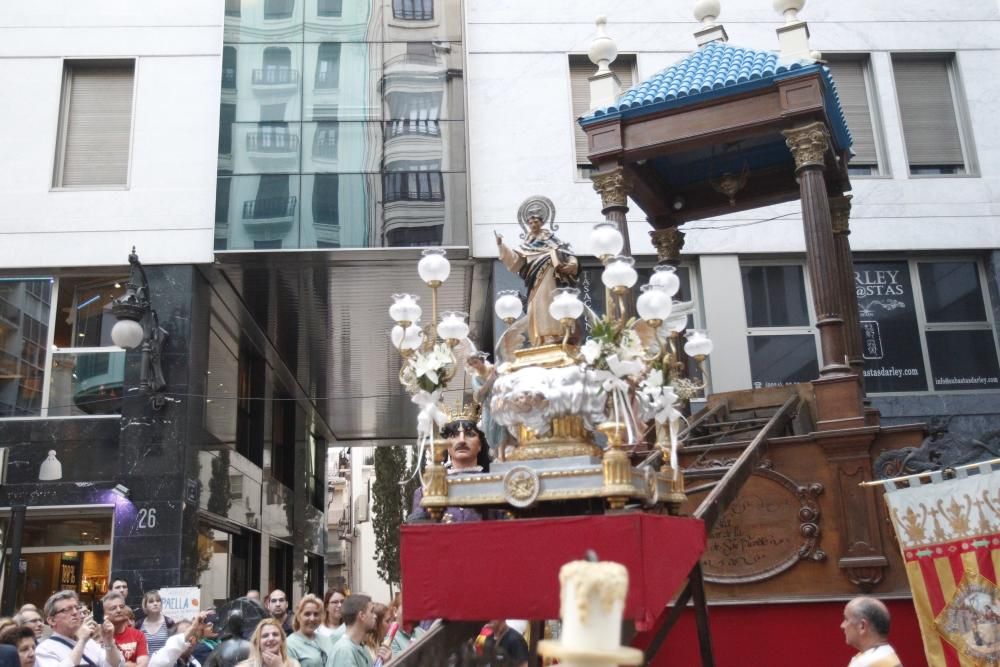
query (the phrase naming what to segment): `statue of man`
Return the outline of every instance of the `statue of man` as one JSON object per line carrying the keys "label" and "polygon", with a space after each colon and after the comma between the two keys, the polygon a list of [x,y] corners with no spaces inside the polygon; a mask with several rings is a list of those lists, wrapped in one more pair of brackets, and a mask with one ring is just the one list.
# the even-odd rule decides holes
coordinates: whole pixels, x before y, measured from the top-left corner
{"label": "statue of man", "polygon": [[562,338],[562,325],[548,313],[553,290],[559,287],[575,287],[580,264],[567,244],[559,240],[551,230],[544,229],[545,221],[540,207],[527,209],[527,226],[522,243],[515,248],[507,247],[501,234],[495,233],[500,259],[509,270],[522,278],[528,290],[527,306],[528,334],[531,345],[536,346],[559,342]]}

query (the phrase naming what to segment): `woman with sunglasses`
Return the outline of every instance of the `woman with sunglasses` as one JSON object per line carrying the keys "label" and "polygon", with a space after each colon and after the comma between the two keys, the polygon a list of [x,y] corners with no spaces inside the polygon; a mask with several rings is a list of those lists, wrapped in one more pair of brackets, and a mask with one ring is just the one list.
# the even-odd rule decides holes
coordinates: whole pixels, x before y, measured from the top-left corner
{"label": "woman with sunglasses", "polygon": [[333,654],[333,645],[329,638],[317,632],[323,620],[323,603],[317,596],[309,594],[303,597],[297,605],[293,621],[294,632],[287,638],[287,648],[289,656],[297,660],[302,667],[326,667],[328,659]]}
{"label": "woman with sunglasses", "polygon": [[[448,459],[445,464],[449,475],[457,475],[473,473],[488,472],[490,463],[489,444],[485,435],[474,421],[474,414],[467,410],[441,427],[441,435],[447,439],[447,449]],[[482,515],[474,508],[447,507],[441,520],[446,523],[476,521],[482,520]],[[415,490],[410,520],[420,520],[428,518],[428,513],[419,505],[423,495],[423,488]]]}

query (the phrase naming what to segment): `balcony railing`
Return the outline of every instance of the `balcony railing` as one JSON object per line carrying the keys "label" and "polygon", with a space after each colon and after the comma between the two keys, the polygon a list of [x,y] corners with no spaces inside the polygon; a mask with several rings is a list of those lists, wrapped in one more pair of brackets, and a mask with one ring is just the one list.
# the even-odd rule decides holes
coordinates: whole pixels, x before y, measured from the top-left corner
{"label": "balcony railing", "polygon": [[440,122],[435,119],[398,119],[390,122],[389,127],[389,133],[391,137],[410,135],[440,136]]}
{"label": "balcony railing", "polygon": [[274,132],[258,131],[249,133],[246,137],[246,147],[248,151],[260,153],[285,153],[294,152],[298,150],[300,143],[300,139],[298,135],[285,132]]}
{"label": "balcony railing", "polygon": [[70,416],[116,414],[121,413],[121,402],[124,383],[125,351],[117,347],[105,348],[86,348],[62,349],[52,354],[52,368],[49,384],[48,416]]}
{"label": "balcony railing", "polygon": [[275,197],[254,199],[243,202],[243,220],[265,220],[294,217],[298,197],[292,196],[287,197]]}
{"label": "balcony railing", "polygon": [[264,67],[266,68],[253,70],[252,79],[253,85],[263,86],[272,85],[288,85],[297,84],[300,76],[299,71],[288,67]]}

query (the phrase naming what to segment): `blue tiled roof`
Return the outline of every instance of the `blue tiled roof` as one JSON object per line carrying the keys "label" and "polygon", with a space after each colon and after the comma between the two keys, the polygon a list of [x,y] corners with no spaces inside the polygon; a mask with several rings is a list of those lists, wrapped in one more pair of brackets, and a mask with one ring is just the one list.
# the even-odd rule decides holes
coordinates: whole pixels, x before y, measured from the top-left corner
{"label": "blue tiled roof", "polygon": [[839,145],[846,148],[852,143],[833,80],[827,67],[810,60],[781,61],[778,53],[734,46],[718,41],[707,44],[683,59],[624,92],[611,106],[597,110],[579,119],[582,126],[611,117],[629,117],[682,106],[763,86],[782,78],[820,71],[826,84],[827,110]]}

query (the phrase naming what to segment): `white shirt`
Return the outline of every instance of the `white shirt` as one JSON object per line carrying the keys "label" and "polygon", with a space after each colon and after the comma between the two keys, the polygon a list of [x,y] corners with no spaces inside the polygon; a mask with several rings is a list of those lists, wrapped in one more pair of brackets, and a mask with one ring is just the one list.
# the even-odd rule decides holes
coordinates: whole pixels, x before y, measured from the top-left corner
{"label": "white shirt", "polygon": [[[77,642],[76,638],[67,637],[54,632],[51,637],[39,643],[36,649],[36,667],[78,667],[71,661],[71,655]],[[98,667],[116,667],[106,661],[106,652],[94,639],[88,639],[84,648],[83,655]],[[56,636],[69,643],[68,646],[56,640]],[[90,667],[81,656],[80,665]],[[124,660],[123,660],[117,667],[124,667]]]}
{"label": "white shirt", "polygon": [[894,650],[889,644],[882,644],[857,654],[850,662],[848,667],[901,667],[901,663]]}
{"label": "white shirt", "polygon": [[[148,667],[170,667],[174,665],[188,646],[186,639],[186,633],[178,633],[168,638],[163,648],[156,651],[150,658]],[[189,664],[197,661],[189,660]]]}

